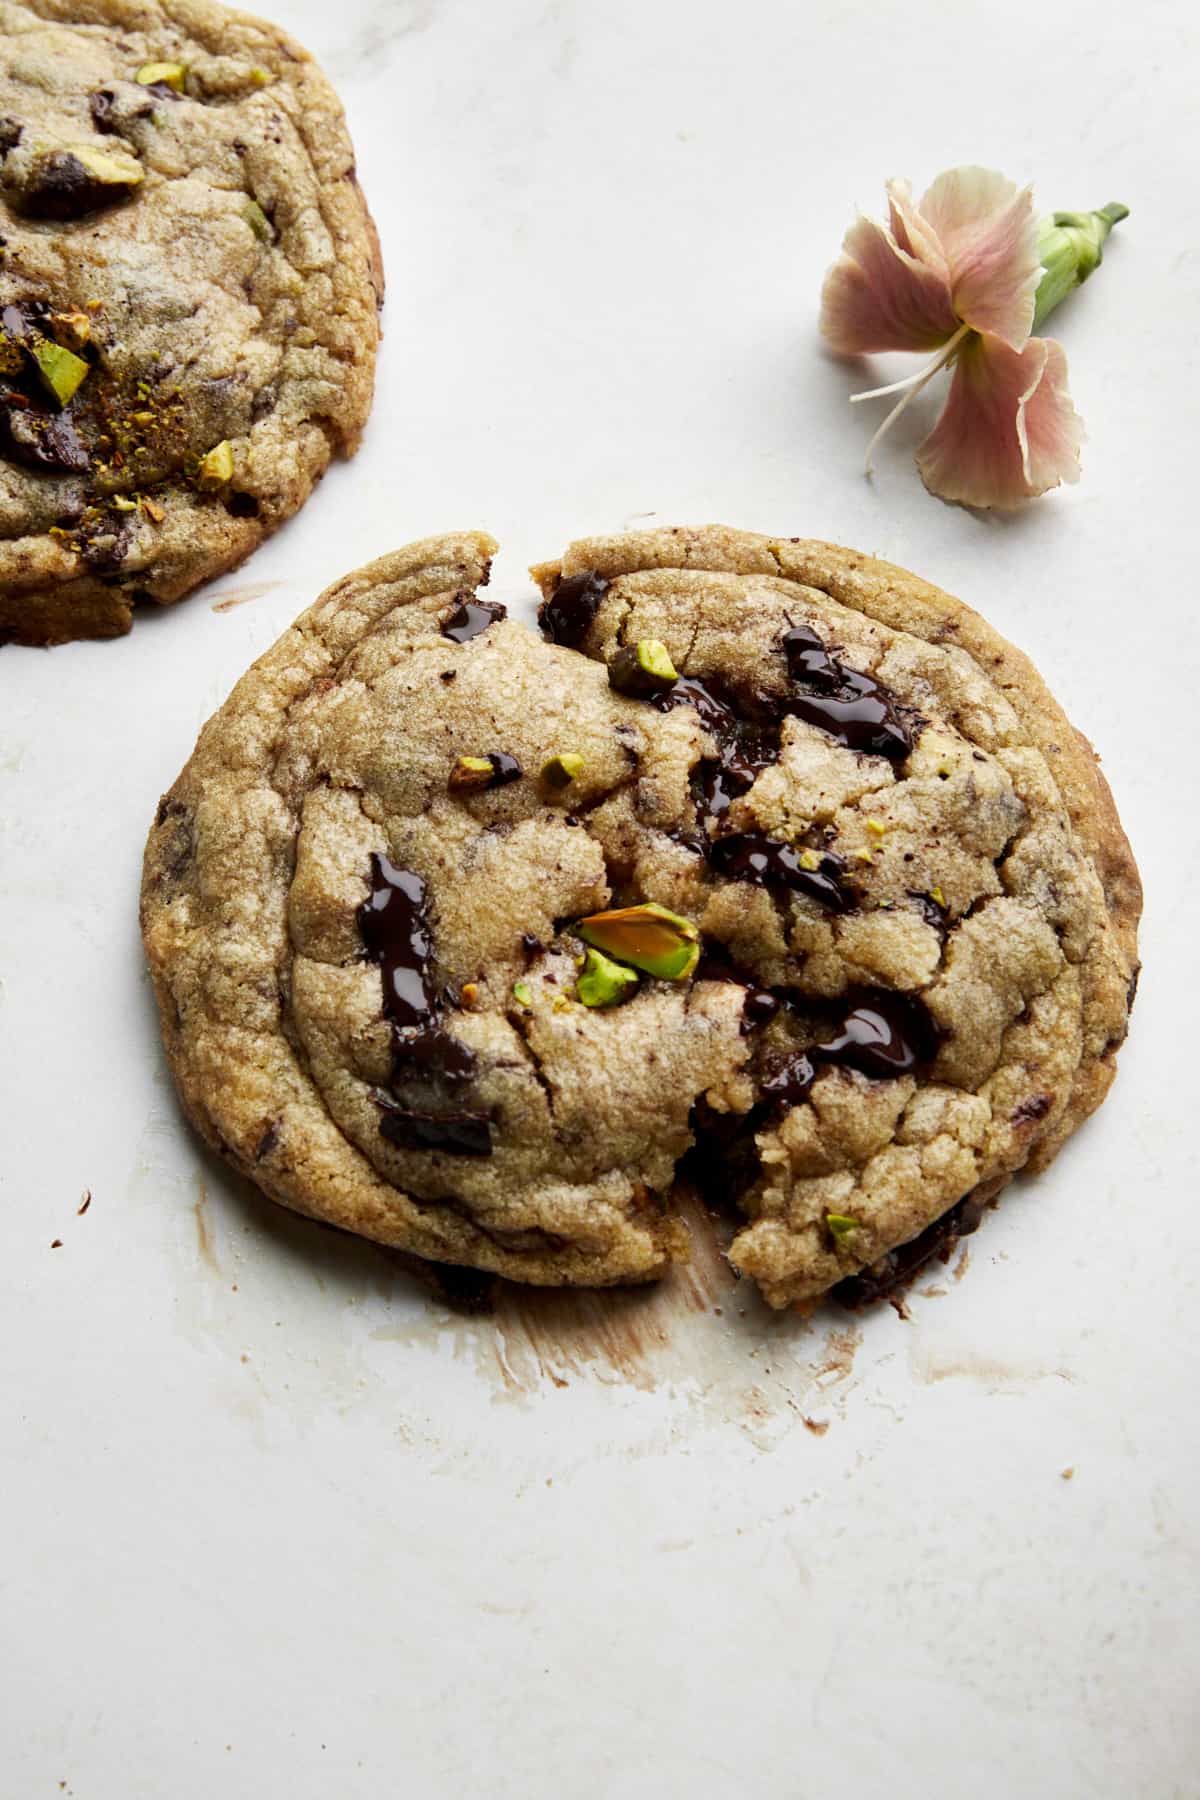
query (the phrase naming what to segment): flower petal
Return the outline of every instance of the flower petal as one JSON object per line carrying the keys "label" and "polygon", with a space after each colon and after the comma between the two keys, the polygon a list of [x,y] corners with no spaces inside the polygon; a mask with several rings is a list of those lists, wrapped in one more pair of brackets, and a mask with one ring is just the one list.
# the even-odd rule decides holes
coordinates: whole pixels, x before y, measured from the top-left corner
{"label": "flower petal", "polygon": [[926,487],[943,499],[978,508],[1011,508],[1060,484],[1078,480],[1082,425],[1068,395],[1066,357],[1056,340],[1031,339],[1017,352],[995,336],[970,337],[960,351],[946,405],[938,422],[917,451],[917,464]]}
{"label": "flower petal", "polygon": [[957,327],[945,268],[931,267],[901,247],[889,231],[861,215],[845,234],[842,253],[827,274],[822,292],[820,330],[832,347],[841,354],[865,354],[886,351],[929,351],[944,343]]}
{"label": "flower petal", "polygon": [[1036,293],[1041,274],[1037,226],[1030,187],[1017,191],[1014,184],[996,172],[976,167],[963,167],[940,174],[920,202],[919,213],[940,244],[947,259],[954,309],[959,318],[981,332],[991,332],[1019,351],[1032,329]]}
{"label": "flower petal", "polygon": [[901,249],[944,275],[949,274],[945,252],[935,231],[923,217],[912,198],[909,181],[892,178],[886,184],[892,235]]}

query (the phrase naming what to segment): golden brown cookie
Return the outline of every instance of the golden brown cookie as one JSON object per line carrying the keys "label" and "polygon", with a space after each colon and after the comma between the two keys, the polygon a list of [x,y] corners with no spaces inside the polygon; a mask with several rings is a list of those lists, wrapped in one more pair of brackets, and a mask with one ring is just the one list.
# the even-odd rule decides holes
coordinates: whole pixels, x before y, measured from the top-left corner
{"label": "golden brown cookie", "polygon": [[205,0],[0,0],[0,639],[42,644],[128,632],[136,603],[169,603],[238,563],[303,504],[333,456],[353,454],[370,410],[383,279],[374,229],[355,178],[353,153],[338,99],[309,56],[277,28]]}
{"label": "golden brown cookie", "polygon": [[429,540],[385,558],[330,589],[241,680],[162,805],[147,848],[142,921],[170,1060],[188,1113],[210,1142],[282,1204],[421,1255],[538,1283],[607,1283],[654,1278],[688,1249],[674,1201],[681,1160],[739,1215],[729,1255],[778,1307],[832,1290],[853,1303],[879,1294],[968,1229],[1015,1170],[1042,1167],[1107,1092],[1132,998],[1141,889],[1097,761],[1027,661],[962,604],[906,572],[830,545],[708,528],[588,539],[540,569],[542,637],[479,596],[495,545],[478,534]]}

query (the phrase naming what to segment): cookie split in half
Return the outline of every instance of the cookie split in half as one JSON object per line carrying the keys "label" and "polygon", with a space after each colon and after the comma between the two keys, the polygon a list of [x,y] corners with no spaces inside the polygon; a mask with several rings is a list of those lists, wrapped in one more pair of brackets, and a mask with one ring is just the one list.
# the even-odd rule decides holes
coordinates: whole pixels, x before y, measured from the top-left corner
{"label": "cookie split in half", "polygon": [[1042,1168],[1108,1091],[1133,996],[1140,890],[1135,866],[1095,758],[1026,660],[962,604],[902,570],[823,543],[762,538],[716,527],[588,539],[534,572],[543,592],[540,636],[482,596],[494,543],[475,533],[419,542],[345,579],[320,599],[241,680],[161,806],[146,852],[142,921],[168,1055],[188,1114],[209,1142],[281,1204],[424,1257],[541,1284],[635,1282],[658,1277],[689,1248],[674,1202],[681,1162],[738,1218],[728,1255],[778,1308],[833,1291],[853,1303],[880,1294],[968,1229],[1015,1170]]}
{"label": "cookie split in half", "polygon": [[177,7],[160,0],[7,0],[0,8],[0,642],[49,643],[128,632],[136,603],[170,603],[239,563],[302,505],[334,456],[354,453],[371,406],[383,281],[375,231],[355,178],[354,157],[338,98],[308,55],[277,28],[204,0]]}

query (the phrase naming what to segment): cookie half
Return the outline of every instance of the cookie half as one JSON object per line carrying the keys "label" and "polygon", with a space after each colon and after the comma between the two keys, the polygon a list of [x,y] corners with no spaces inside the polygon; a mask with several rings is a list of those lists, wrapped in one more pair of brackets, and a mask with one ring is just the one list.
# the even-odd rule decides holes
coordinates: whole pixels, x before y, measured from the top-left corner
{"label": "cookie half", "polygon": [[539,570],[541,636],[480,595],[495,545],[478,533],[432,539],[387,557],[331,588],[242,679],[161,806],[147,846],[141,917],[168,1053],[187,1112],[210,1143],[283,1205],[423,1256],[541,1284],[645,1281],[688,1252],[675,1201],[682,1162],[737,1216],[729,1256],[777,1307],[835,1291],[851,1303],[878,1295],[969,1228],[1015,1170],[1042,1168],[1108,1091],[1133,995],[1141,888],[1097,760],[1024,658],[959,602],[903,571],[837,547],[711,528],[588,539]]}
{"label": "cookie half", "polygon": [[303,504],[333,456],[354,453],[371,406],[383,284],[376,235],[355,177],[354,156],[338,98],[308,55],[277,28],[205,0],[172,6],[160,0],[8,0],[0,11],[0,642],[49,643],[128,632],[136,603],[169,603],[237,564]]}

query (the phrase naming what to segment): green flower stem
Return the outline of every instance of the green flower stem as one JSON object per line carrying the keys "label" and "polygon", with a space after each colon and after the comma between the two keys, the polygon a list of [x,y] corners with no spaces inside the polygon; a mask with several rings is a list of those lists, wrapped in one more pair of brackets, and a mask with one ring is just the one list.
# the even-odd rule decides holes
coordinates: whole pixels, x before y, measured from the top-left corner
{"label": "green flower stem", "polygon": [[1101,263],[1104,244],[1113,226],[1129,216],[1129,208],[1114,202],[1092,212],[1056,212],[1043,222],[1040,231],[1039,250],[1043,273],[1037,292],[1033,332],[1037,333],[1047,317],[1070,293],[1090,276]]}

